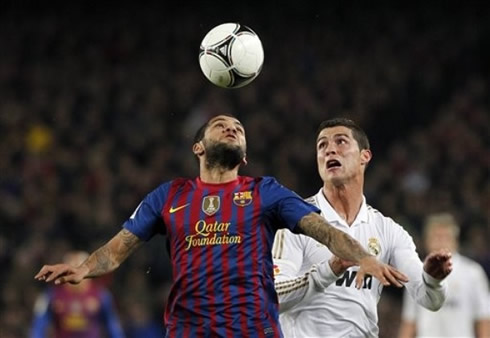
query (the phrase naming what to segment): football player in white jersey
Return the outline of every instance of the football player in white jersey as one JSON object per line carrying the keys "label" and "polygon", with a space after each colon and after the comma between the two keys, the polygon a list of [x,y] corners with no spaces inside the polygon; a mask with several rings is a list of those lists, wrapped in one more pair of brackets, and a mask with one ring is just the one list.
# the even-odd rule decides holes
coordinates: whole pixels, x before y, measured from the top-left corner
{"label": "football player in white jersey", "polygon": [[[405,285],[409,293],[419,304],[432,311],[438,310],[444,302],[447,288],[443,280],[452,270],[451,254],[447,249],[430,253],[422,264],[412,239],[402,227],[367,204],[363,194],[364,172],[372,156],[367,136],[361,128],[351,120],[339,118],[322,122],[318,130],[316,148],[318,170],[324,184],[317,194],[307,200],[319,207],[327,221],[356,239],[381,261],[392,265],[408,276],[409,280]],[[276,290],[279,296],[281,314],[280,319],[283,332],[286,337],[378,337],[378,326],[377,305],[383,286],[375,279],[367,276],[362,283],[355,284],[358,267],[337,258],[323,245],[305,236],[281,230],[276,235],[272,253],[274,260]]]}
{"label": "football player in white jersey", "polygon": [[453,253],[453,273],[447,278],[448,290],[447,298],[441,309],[437,313],[430,312],[414,303],[405,293],[402,314],[402,323],[400,329],[400,338],[427,337],[472,337],[485,338],[490,337],[489,325],[490,317],[488,299],[488,280],[483,268],[476,262],[457,253],[458,245],[459,226],[452,215],[444,213],[445,214],[435,214],[428,217],[424,231],[424,242],[428,251],[436,250],[442,247],[450,247]]}

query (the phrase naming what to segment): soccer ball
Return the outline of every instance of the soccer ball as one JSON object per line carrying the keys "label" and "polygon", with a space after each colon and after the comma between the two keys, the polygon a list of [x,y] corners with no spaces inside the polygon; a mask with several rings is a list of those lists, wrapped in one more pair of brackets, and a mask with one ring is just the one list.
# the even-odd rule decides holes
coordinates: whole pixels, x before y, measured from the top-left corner
{"label": "soccer ball", "polygon": [[204,74],[210,82],[220,87],[227,88],[237,88],[245,86],[254,80],[261,71],[264,59],[264,54],[262,44],[256,33],[249,28],[238,23],[226,23],[215,27],[208,32],[202,41],[200,48],[199,59],[200,66]]}

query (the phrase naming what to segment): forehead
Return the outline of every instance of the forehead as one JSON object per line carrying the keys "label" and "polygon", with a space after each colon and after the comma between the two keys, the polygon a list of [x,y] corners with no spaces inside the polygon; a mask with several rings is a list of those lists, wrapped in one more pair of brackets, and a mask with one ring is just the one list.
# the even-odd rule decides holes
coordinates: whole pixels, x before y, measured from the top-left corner
{"label": "forehead", "polygon": [[219,115],[215,117],[214,117],[209,121],[208,125],[212,125],[214,123],[219,122],[217,121],[228,122],[233,123],[241,126],[242,125],[240,121],[237,119],[233,117],[224,115]]}
{"label": "forehead", "polygon": [[444,224],[436,223],[438,224],[433,224],[431,228],[429,228],[429,235],[437,236],[446,235],[451,235],[452,233],[452,229]]}
{"label": "forehead", "polygon": [[319,134],[317,140],[318,141],[321,139],[328,138],[326,139],[331,138],[337,136],[342,136],[340,135],[346,136],[351,138],[353,137],[351,129],[347,127],[343,126],[336,126],[334,127],[324,128]]}

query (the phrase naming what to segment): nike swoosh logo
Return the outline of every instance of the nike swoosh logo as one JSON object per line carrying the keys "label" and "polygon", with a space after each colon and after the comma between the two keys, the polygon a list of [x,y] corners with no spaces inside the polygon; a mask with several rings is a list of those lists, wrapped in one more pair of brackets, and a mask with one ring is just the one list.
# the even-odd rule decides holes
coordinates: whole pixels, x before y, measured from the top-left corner
{"label": "nike swoosh logo", "polygon": [[191,203],[188,203],[177,207],[176,208],[172,207],[169,209],[169,213],[174,213],[188,206]]}

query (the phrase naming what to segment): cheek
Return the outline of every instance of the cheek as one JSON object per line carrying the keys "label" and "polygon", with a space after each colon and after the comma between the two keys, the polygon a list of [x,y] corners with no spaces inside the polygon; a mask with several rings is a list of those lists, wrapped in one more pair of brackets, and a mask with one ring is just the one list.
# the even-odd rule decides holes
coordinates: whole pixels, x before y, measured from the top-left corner
{"label": "cheek", "polygon": [[325,162],[325,157],[320,155],[317,155],[317,165],[319,168],[323,167],[323,165]]}

